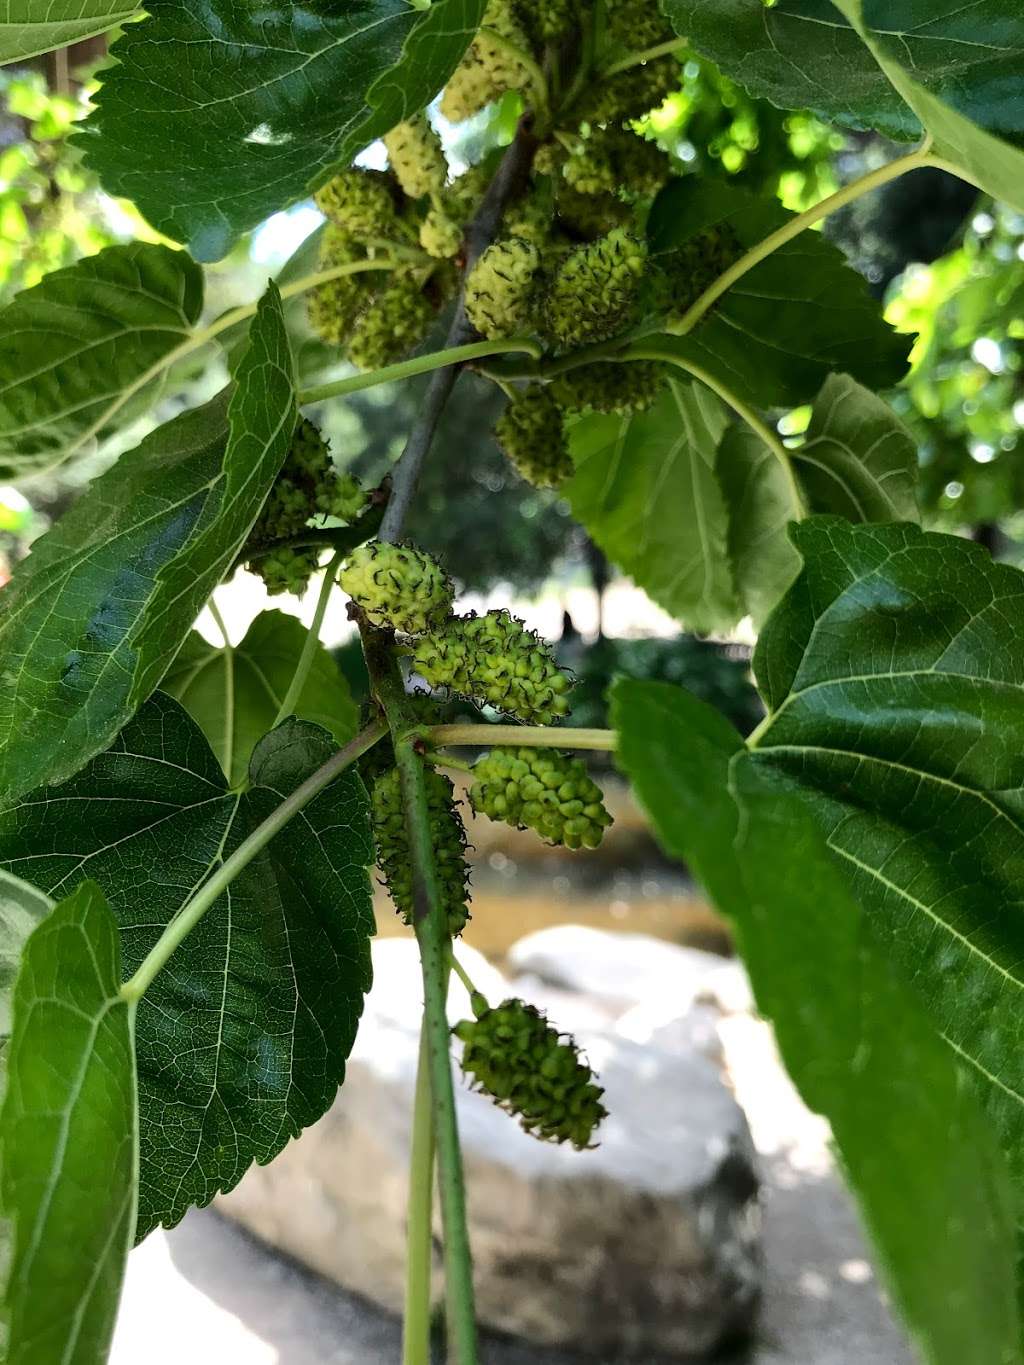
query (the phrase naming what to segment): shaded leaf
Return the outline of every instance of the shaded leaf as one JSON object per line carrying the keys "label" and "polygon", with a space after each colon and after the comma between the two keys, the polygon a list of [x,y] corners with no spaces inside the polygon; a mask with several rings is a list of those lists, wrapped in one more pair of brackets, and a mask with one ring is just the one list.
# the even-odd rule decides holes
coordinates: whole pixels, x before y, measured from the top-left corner
{"label": "shaded leaf", "polygon": [[[844,371],[869,388],[882,389],[897,383],[906,370],[911,338],[897,334],[885,323],[879,303],[872,298],[863,279],[847,266],[840,252],[818,233],[804,232],[745,274],[687,336],[652,339],[668,353],[701,366],[745,401],[768,407],[796,405],[810,400],[833,370]],[[707,229],[722,226],[735,235],[740,248],[755,246],[790,217],[776,202],[753,196],[724,183],[693,176],[672,181],[655,202],[648,229],[653,254],[674,250]]]}
{"label": "shaded leaf", "polygon": [[[814,513],[839,513],[851,521],[916,520],[917,453],[912,437],[888,404],[844,375],[830,376],[815,400],[805,442],[789,451],[789,461],[806,509]],[[789,523],[803,514],[794,504],[791,478],[774,453],[751,431],[733,426],[722,438],[716,468],[728,509],[729,550],[740,598],[757,625],[763,621],[797,576],[802,562],[787,533]]]}
{"label": "shaded leaf", "polygon": [[[140,1236],[233,1187],[253,1161],[267,1162],[299,1131],[326,1112],[341,1081],[370,979],[369,939],[374,929],[367,866],[372,858],[365,790],[351,769],[311,802],[237,878],[168,962],[138,1006],[137,1039],[141,1119]],[[59,897],[88,877],[102,881],[120,929],[127,973],[133,973],[188,898],[255,827],[338,747],[325,732],[302,721],[287,721],[256,746],[245,794],[232,792],[202,733],[177,702],[157,692],[107,751],[63,787],[36,792],[0,818],[0,863]]]}
{"label": "shaded leaf", "polygon": [[[1024,11],[996,0],[966,5],[943,0],[941,17],[929,10],[922,27],[932,31],[937,17],[945,19],[962,53],[982,52],[995,34],[1004,55],[999,78],[984,87],[985,99],[980,105],[962,93],[973,91],[976,72],[935,90],[922,83],[910,49],[890,20],[890,7],[881,0],[835,0],[835,4],[857,29],[893,87],[918,116],[925,130],[932,136],[934,154],[961,170],[972,183],[1018,210],[1024,211],[1024,154],[986,129],[1012,133],[1018,142],[1024,137]],[[995,112],[995,100],[1006,114],[1001,120]]]}
{"label": "shaded leaf", "polygon": [[37,0],[3,0],[0,4],[0,64],[25,60],[52,50],[69,46],[99,34],[131,18],[138,8],[121,0],[49,0],[43,8]]}
{"label": "shaded leaf", "polygon": [[[179,700],[203,731],[233,787],[244,780],[255,745],[273,727],[309,631],[297,619],[275,610],[256,616],[243,640],[234,648],[212,646],[197,633],[191,634],[162,682],[162,690]],[[294,714],[327,730],[340,746],[357,732],[358,712],[347,683],[330,653],[319,644]]]}
{"label": "shaded leaf", "polygon": [[729,555],[741,611],[750,615],[756,626],[762,623],[798,575],[801,561],[788,536],[788,525],[801,514],[794,504],[792,485],[776,456],[758,436],[746,427],[735,425],[727,428],[719,447],[716,470],[727,510]]}
{"label": "shaded leaf", "polygon": [[51,273],[0,311],[0,478],[8,479],[55,465],[110,429],[115,416],[120,424],[135,416],[152,397],[152,383],[161,373],[172,351],[188,338],[203,306],[203,273],[185,252],[140,242],[108,248],[69,267]]}
{"label": "shaded leaf", "polygon": [[735,928],[761,1011],[772,1021],[786,1065],[808,1105],[828,1119],[891,1287],[926,1358],[935,1365],[961,1365],[967,1361],[1015,1362],[1020,1360],[1014,1277],[1013,1204],[1003,1163],[969,1087],[916,1000],[890,969],[888,951],[877,944],[808,813],[782,781],[745,752],[739,736],[713,708],[668,685],[619,681],[612,692],[618,760],[650,815],[665,850],[689,862]]}
{"label": "shaded leaf", "polygon": [[661,607],[694,630],[707,631],[733,624],[738,614],[732,578],[726,554],[727,513],[715,475],[716,449],[726,425],[726,411],[716,397],[701,385],[672,379],[652,409],[631,417],[594,415],[585,417],[572,429],[571,444],[577,472],[563,489],[574,514],[595,541]]}
{"label": "shaded leaf", "polygon": [[355,0],[342,6],[272,2],[255,7],[241,0],[203,0],[185,5],[173,0],[151,0],[146,22],[130,26],[112,50],[118,63],[106,70],[94,113],[84,126],[88,161],[109,192],[129,196],[158,230],[187,243],[198,260],[220,259],[239,235],[298,199],[404,117],[423,107],[447,80],[479,24],[484,0],[437,0],[423,11],[402,0]]}
{"label": "shaded leaf", "polygon": [[12,995],[26,940],[37,925],[53,909],[53,901],[35,887],[6,872],[0,872],[0,1100],[2,1100],[6,1082],[6,1051],[11,1032]]}
{"label": "shaded leaf", "polygon": [[205,601],[234,560],[287,453],[296,418],[290,356],[276,289],[271,285],[252,324],[250,346],[237,367],[229,393],[157,430],[88,488],[59,523],[37,542],[0,597],[0,801],[10,800],[41,783],[62,781],[103,748],[155,687],[182,644]]}
{"label": "shaded leaf", "polygon": [[36,928],[27,941],[14,995],[14,1028],[9,1050],[9,1083],[0,1120],[0,1196],[4,1216],[13,1228],[12,1260],[3,1303],[8,1335],[6,1365],[98,1365],[107,1359],[126,1262],[134,1238],[137,1167],[137,1109],[131,1007],[118,996],[122,978],[117,926],[98,886],[85,881]]}
{"label": "shaded leaf", "polygon": [[[889,85],[831,0],[777,0],[771,7],[746,0],[663,0],[663,7],[678,33],[686,36],[696,51],[709,57],[750,92],[786,109],[808,108],[830,120],[850,127],[875,128],[893,138],[915,138],[922,126]],[[902,62],[930,94],[990,131],[1016,139],[1024,135],[1024,11],[1007,0],[977,0],[968,6],[956,0],[864,0],[864,18],[896,60]]]}
{"label": "shaded leaf", "polygon": [[1020,890],[1024,858],[1024,574],[993,562],[981,548],[957,537],[924,533],[910,525],[854,527],[834,519],[817,519],[792,530],[806,567],[760,639],[754,667],[769,712],[754,739],[756,767],[800,790],[891,960],[920,993],[944,1038],[967,1069],[1003,1144],[1020,1194],[1024,1196],[1024,938]]}

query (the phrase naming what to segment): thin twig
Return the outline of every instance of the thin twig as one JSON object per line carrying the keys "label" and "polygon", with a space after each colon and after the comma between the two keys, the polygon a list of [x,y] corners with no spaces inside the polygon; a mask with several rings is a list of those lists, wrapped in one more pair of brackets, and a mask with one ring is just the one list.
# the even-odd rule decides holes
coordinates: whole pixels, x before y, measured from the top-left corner
{"label": "thin twig", "polygon": [[[401,537],[422,470],[423,463],[433,441],[442,413],[461,370],[460,365],[452,365],[435,371],[426,392],[420,414],[409,435],[403,453],[394,470],[392,492],[379,534],[380,540],[394,542]],[[497,234],[505,209],[528,176],[536,146],[530,122],[524,119],[490,184],[466,237],[466,275]],[[445,349],[464,346],[477,336],[466,315],[463,289],[445,343]]]}

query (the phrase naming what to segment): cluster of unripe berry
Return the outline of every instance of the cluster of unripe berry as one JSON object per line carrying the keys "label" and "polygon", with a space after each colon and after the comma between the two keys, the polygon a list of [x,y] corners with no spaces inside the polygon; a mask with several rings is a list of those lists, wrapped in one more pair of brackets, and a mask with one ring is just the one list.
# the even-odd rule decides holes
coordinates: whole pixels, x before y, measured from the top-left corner
{"label": "cluster of unripe berry", "polygon": [[271,594],[287,592],[302,594],[318,565],[320,551],[314,547],[295,547],[279,543],[300,536],[311,522],[328,517],[347,523],[355,520],[367,504],[368,496],[354,476],[335,470],[328,446],[312,423],[303,418],[297,426],[287,457],[248,539],[246,553],[252,555],[248,566],[260,576]]}
{"label": "cluster of unripe berry", "polygon": [[597,847],[612,819],[604,805],[601,790],[590,777],[582,761],[554,750],[526,748],[494,748],[480,757],[473,766],[473,784],[468,795],[474,811],[521,828],[530,828],[552,843],[574,849]]}
{"label": "cluster of unripe berry", "polygon": [[519,999],[510,999],[491,1009],[482,994],[472,994],[473,1019],[461,1021],[453,1031],[463,1044],[462,1067],[475,1086],[490,1095],[496,1104],[518,1118],[523,1130],[543,1140],[569,1144],[580,1150],[589,1147],[595,1130],[607,1113],[601,1101],[603,1092],[571,1037],[555,1030],[539,1010]]}

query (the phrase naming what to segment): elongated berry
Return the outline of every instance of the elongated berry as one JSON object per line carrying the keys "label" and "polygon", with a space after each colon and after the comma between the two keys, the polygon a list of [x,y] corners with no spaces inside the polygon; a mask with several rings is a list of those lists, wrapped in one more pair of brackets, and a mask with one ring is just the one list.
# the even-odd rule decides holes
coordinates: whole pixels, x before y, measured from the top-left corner
{"label": "elongated berry", "polygon": [[597,847],[612,819],[604,805],[601,790],[591,779],[582,760],[552,750],[529,748],[496,748],[481,756],[474,765],[470,801],[474,810],[518,828],[531,828],[552,843],[575,849]]}
{"label": "elongated berry", "polygon": [[655,402],[665,383],[664,368],[653,361],[596,362],[576,368],[555,379],[550,386],[554,398],[564,409],[628,415],[647,409]]}
{"label": "elongated berry", "polygon": [[[432,844],[439,888],[449,934],[455,936],[461,933],[470,916],[468,906],[468,870],[465,859],[466,834],[454,797],[453,785],[447,777],[428,767],[424,772]],[[392,768],[377,778],[373,786],[372,809],[377,862],[392,900],[405,923],[412,924],[414,912],[414,889],[411,851],[398,771]]]}
{"label": "elongated berry", "polygon": [[405,194],[415,199],[440,192],[444,187],[447,176],[447,165],[439,137],[423,113],[411,119],[397,124],[383,139],[391,168]]}
{"label": "elongated berry", "polygon": [[495,1104],[519,1119],[522,1129],[539,1139],[559,1143],[568,1142],[579,1151],[590,1146],[595,1130],[608,1113],[602,1103],[603,1090],[570,1035],[558,1033],[539,1010],[519,999],[509,999],[491,1009],[478,993],[471,998],[476,1018],[461,1021],[453,1031],[463,1044],[462,1069],[475,1088],[491,1096]]}
{"label": "elongated berry", "polygon": [[494,610],[480,616],[472,615],[453,618],[440,627],[421,636],[413,643],[412,660],[414,669],[432,688],[445,688],[528,722],[548,725],[568,711],[567,693],[571,685],[569,677],[558,668],[547,645],[505,610]]}

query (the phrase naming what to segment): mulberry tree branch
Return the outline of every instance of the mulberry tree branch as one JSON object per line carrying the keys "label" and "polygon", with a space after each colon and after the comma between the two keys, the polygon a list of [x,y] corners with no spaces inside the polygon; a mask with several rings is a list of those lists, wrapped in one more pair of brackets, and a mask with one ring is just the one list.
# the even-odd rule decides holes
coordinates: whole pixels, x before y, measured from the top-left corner
{"label": "mulberry tree branch", "polygon": [[[403,453],[394,469],[392,492],[380,531],[380,540],[394,542],[400,539],[415,493],[425,458],[431,446],[443,411],[462,368],[456,364],[435,371],[428,387],[420,414],[409,435]],[[494,177],[468,230],[466,238],[466,275],[496,236],[505,210],[527,179],[537,145],[530,120],[524,118]],[[463,287],[445,343],[445,349],[464,346],[477,336],[466,315]]]}

